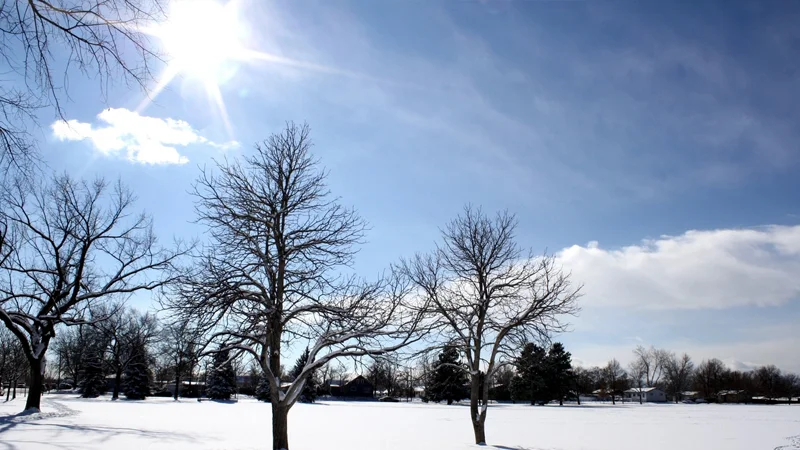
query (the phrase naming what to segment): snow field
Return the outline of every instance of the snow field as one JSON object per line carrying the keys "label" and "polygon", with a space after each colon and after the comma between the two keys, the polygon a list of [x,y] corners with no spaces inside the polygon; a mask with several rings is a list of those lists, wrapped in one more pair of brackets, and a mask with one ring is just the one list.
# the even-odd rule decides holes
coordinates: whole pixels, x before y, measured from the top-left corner
{"label": "snow field", "polygon": [[[527,450],[679,450],[702,449],[738,450],[776,449],[787,450],[800,449],[800,406],[720,405],[627,405],[592,404],[536,407],[517,405],[490,406],[487,422],[488,448]],[[74,395],[45,395],[41,415],[17,415],[24,403],[24,398],[0,405],[0,449],[123,449],[141,450],[176,449],[270,449],[270,405],[247,398],[235,403],[198,402],[189,398],[176,402],[167,398],[151,398],[143,402],[77,399]],[[474,448],[468,409],[465,405],[447,405],[365,402],[324,402],[312,405],[297,404],[289,415],[290,443],[293,450],[341,449],[354,450],[395,450],[418,449],[457,450]]]}

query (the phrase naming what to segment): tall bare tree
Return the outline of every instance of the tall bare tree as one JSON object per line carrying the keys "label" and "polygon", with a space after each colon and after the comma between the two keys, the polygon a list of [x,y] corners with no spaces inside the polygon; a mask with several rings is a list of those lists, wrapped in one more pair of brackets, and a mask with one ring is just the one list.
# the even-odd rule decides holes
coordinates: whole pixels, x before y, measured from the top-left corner
{"label": "tall bare tree", "polygon": [[[282,132],[272,135],[241,162],[217,163],[216,172],[204,171],[195,185],[196,207],[199,221],[208,227],[208,246],[197,258],[198,265],[164,301],[177,318],[196,324],[227,350],[249,353],[259,362],[269,382],[272,408],[273,449],[289,449],[287,417],[311,373],[335,358],[383,354],[398,349],[413,341],[419,314],[404,305],[407,288],[398,278],[389,278],[376,282],[363,282],[353,277],[341,275],[352,260],[365,229],[364,221],[352,210],[344,207],[331,197],[325,183],[326,173],[310,153],[309,127],[289,123]],[[287,388],[283,390],[280,371],[284,349],[309,347],[309,356],[305,366]]]}
{"label": "tall bare tree", "polygon": [[647,376],[647,366],[639,359],[635,359],[630,362],[628,370],[628,377],[632,385],[637,391],[639,402],[642,405],[644,398],[644,387],[647,386],[646,380]]}
{"label": "tall bare tree", "polygon": [[179,321],[172,323],[168,323],[161,329],[159,351],[165,359],[165,365],[170,368],[175,385],[172,397],[177,401],[181,393],[182,380],[187,379],[191,381],[193,373],[199,362],[201,350],[197,333],[191,325],[185,321]]}
{"label": "tall bare tree", "polygon": [[608,362],[606,366],[602,368],[602,372],[603,384],[607,392],[611,394],[612,404],[615,404],[617,394],[625,390],[629,382],[628,375],[621,365],[616,359],[613,359]]}
{"label": "tall bare tree", "polygon": [[0,263],[0,320],[19,340],[31,367],[31,386],[25,409],[39,409],[47,350],[59,324],[74,325],[85,322],[85,309],[100,302],[123,299],[136,292],[157,289],[169,279],[162,271],[169,268],[180,252],[162,249],[153,233],[151,219],[144,214],[132,214],[134,195],[120,183],[110,185],[101,179],[91,182],[77,181],[67,176],[57,176],[32,187],[19,183],[6,197],[4,208],[0,209],[0,216],[11,228],[10,254]]}
{"label": "tall bare tree", "polygon": [[105,362],[109,373],[113,374],[115,378],[114,388],[112,392],[112,400],[117,400],[122,386],[122,376],[126,369],[134,362],[142,358],[141,352],[147,347],[152,344],[156,336],[157,328],[156,317],[150,313],[141,313],[135,310],[119,305],[102,305],[92,314],[100,318],[95,325],[104,336],[108,343],[107,357]]}
{"label": "tall bare tree", "polygon": [[13,391],[14,399],[16,396],[16,386],[27,370],[27,363],[21,346],[15,337],[7,329],[0,329],[0,395],[3,395],[3,386],[7,384],[6,400],[10,399]]}
{"label": "tall bare tree", "polygon": [[433,253],[417,256],[400,264],[400,272],[410,279],[417,290],[417,294],[425,300],[436,329],[443,335],[444,341],[457,346],[466,359],[470,377],[470,414],[476,444],[486,444],[485,427],[490,383],[481,383],[481,378],[491,379],[515,348],[523,343],[547,339],[552,333],[565,330],[566,325],[562,320],[563,315],[576,313],[580,289],[570,285],[569,275],[562,272],[552,256],[535,257],[531,252],[525,252],[515,241],[516,218],[507,212],[502,212],[491,218],[480,209],[467,206],[462,215],[447,224],[442,233],[442,242]]}
{"label": "tall bare tree", "polygon": [[641,367],[644,382],[647,387],[654,387],[659,386],[664,371],[664,367],[670,355],[668,351],[662,349],[658,349],[653,346],[646,348],[640,345],[634,350],[634,362]]}
{"label": "tall bare tree", "polygon": [[0,88],[0,169],[25,166],[31,161],[34,147],[28,124],[34,123],[37,110],[43,107],[53,107],[57,116],[63,117],[62,103],[69,99],[68,78],[75,68],[84,75],[96,79],[104,93],[110,79],[122,79],[129,83],[144,87],[151,78],[151,65],[157,57],[146,33],[146,27],[164,18],[164,12],[159,0],[17,0],[0,2],[0,58],[4,63],[4,75],[15,74],[18,82],[4,83]]}
{"label": "tall bare tree", "polygon": [[781,370],[774,365],[765,365],[757,368],[754,372],[756,382],[760,393],[764,396],[770,399],[776,398],[781,388],[782,377]]}
{"label": "tall bare tree", "polygon": [[729,371],[721,360],[714,358],[702,361],[695,372],[694,383],[696,390],[701,391],[706,399],[710,399],[716,396],[719,390],[723,388],[725,379]]}
{"label": "tall bare tree", "polygon": [[681,357],[671,354],[666,358],[664,366],[665,378],[667,395],[671,395],[676,403],[679,401],[682,392],[689,389],[691,385],[694,367],[694,364],[688,354],[684,353]]}
{"label": "tall bare tree", "polygon": [[81,366],[81,362],[84,350],[87,345],[85,333],[83,325],[72,327],[68,327],[60,330],[57,337],[53,339],[51,346],[58,363],[60,374],[66,374],[69,379],[69,384],[74,388],[80,384]]}

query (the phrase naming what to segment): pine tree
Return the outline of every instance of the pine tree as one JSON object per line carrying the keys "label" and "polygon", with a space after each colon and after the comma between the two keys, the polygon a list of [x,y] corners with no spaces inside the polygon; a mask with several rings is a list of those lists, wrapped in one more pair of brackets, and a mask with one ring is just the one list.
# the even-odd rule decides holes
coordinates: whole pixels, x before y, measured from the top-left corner
{"label": "pine tree", "polygon": [[144,342],[132,342],[131,347],[132,357],[124,372],[123,392],[127,399],[134,400],[143,400],[150,395],[151,377],[147,352]]}
{"label": "pine tree", "polygon": [[550,397],[559,400],[559,404],[563,406],[563,399],[567,394],[572,383],[573,375],[571,364],[571,354],[565,350],[561,343],[556,342],[552,345],[545,362],[545,381],[547,388]]}
{"label": "pine tree", "polygon": [[[312,371],[310,375],[307,378],[302,392],[298,400],[303,403],[313,403],[316,399],[318,387],[318,382],[316,379],[316,371]],[[307,363],[310,356],[310,352],[307,346],[304,352],[296,361],[294,366],[289,374],[293,380],[297,378],[303,370]]]}
{"label": "pine tree", "polygon": [[431,401],[438,402],[445,400],[449,406],[454,402],[466,398],[468,394],[465,386],[468,382],[466,368],[459,360],[459,354],[457,348],[453,346],[447,346],[439,356],[430,380],[426,383],[425,394],[427,399]]}
{"label": "pine tree", "polygon": [[544,349],[536,344],[528,343],[523,348],[519,356],[514,363],[516,370],[516,374],[511,383],[511,390],[512,398],[516,401],[528,400],[532,406],[538,402],[545,402],[550,400],[545,376],[547,355]]}
{"label": "pine tree", "polygon": [[229,350],[219,350],[214,355],[213,365],[208,376],[206,388],[206,394],[209,398],[217,400],[229,400],[232,395],[236,393],[236,375],[233,367],[232,362],[229,358]]}
{"label": "pine tree", "polygon": [[270,394],[270,387],[269,382],[266,376],[262,375],[259,380],[258,384],[255,390],[255,398],[261,401],[267,402],[271,401]]}
{"label": "pine tree", "polygon": [[86,332],[85,348],[81,356],[80,366],[80,388],[81,396],[85,398],[95,398],[106,392],[107,387],[105,378],[104,361],[106,342],[102,334],[93,328]]}

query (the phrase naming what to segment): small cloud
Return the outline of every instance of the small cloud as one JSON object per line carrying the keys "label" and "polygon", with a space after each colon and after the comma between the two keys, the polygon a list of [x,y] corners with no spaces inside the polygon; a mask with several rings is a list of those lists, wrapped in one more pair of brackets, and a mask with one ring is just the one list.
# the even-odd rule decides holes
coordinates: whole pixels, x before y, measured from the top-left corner
{"label": "small cloud", "polygon": [[89,140],[97,151],[107,156],[117,156],[122,154],[131,162],[150,165],[183,164],[189,162],[188,158],[180,153],[177,148],[192,145],[205,145],[224,150],[238,147],[238,142],[234,141],[222,143],[213,142],[201,135],[185,121],[168,118],[159,118],[144,116],[124,108],[113,108],[102,111],[97,117],[102,125],[94,125],[73,120],[59,120],[50,125],[54,136],[61,141],[76,141]]}

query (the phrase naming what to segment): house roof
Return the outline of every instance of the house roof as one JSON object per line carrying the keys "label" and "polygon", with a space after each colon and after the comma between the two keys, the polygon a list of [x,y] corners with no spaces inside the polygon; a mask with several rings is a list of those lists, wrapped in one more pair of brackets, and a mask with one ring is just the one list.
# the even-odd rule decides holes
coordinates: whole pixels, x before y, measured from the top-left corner
{"label": "house roof", "polygon": [[659,389],[655,387],[647,387],[645,388],[632,388],[625,391],[623,392],[630,393],[635,393],[642,392],[646,393],[661,389]]}
{"label": "house roof", "polygon": [[737,395],[741,394],[745,392],[744,390],[723,390],[718,392],[718,395]]}
{"label": "house roof", "polygon": [[680,395],[689,396],[694,396],[699,394],[699,392],[697,391],[685,391],[680,393],[682,394]]}
{"label": "house roof", "polygon": [[330,379],[325,382],[326,385],[333,387],[339,387],[345,384],[347,380],[341,379]]}

